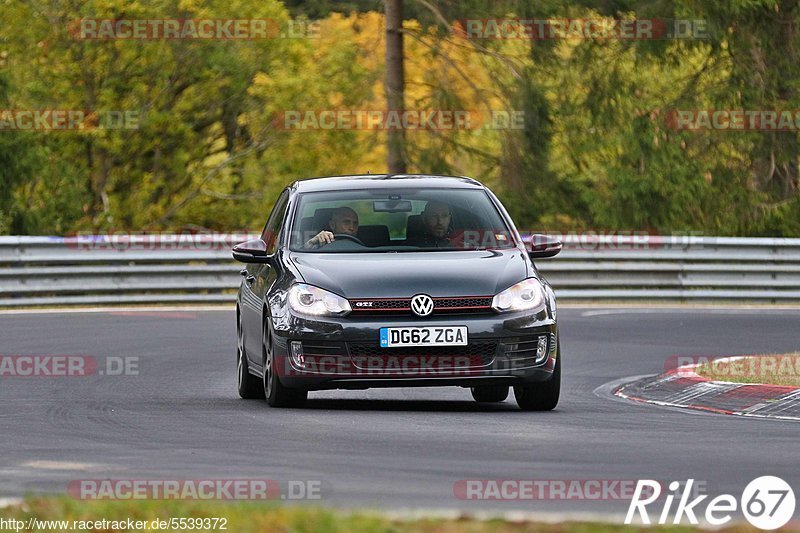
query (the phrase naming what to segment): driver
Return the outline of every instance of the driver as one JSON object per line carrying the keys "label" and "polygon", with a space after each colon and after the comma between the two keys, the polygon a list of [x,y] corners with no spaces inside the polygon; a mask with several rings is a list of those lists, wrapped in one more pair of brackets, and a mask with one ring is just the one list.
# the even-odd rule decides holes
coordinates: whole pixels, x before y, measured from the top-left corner
{"label": "driver", "polygon": [[358,231],[358,214],[352,209],[348,207],[340,207],[333,210],[330,220],[328,224],[331,231],[323,230],[305,243],[306,248],[317,248],[333,242],[335,239],[334,234],[343,234],[350,235],[355,237]]}

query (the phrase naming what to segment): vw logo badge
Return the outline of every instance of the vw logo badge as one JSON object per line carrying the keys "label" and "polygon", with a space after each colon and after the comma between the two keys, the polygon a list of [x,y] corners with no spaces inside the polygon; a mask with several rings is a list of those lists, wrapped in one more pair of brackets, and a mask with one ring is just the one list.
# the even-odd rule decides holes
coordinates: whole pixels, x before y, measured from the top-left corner
{"label": "vw logo badge", "polygon": [[429,316],[433,311],[434,305],[432,298],[425,294],[419,294],[411,298],[411,309],[413,313],[421,317]]}

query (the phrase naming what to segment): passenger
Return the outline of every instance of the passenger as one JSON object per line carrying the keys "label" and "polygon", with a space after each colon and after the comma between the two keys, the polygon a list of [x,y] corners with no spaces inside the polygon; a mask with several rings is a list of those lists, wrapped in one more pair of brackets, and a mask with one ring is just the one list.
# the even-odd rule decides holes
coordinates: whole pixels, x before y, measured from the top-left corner
{"label": "passenger", "polygon": [[446,203],[441,201],[433,200],[427,203],[422,213],[423,233],[415,238],[413,237],[409,240],[408,244],[423,247],[450,247],[452,245],[449,239],[451,230],[450,226],[451,220],[451,213],[450,206]]}

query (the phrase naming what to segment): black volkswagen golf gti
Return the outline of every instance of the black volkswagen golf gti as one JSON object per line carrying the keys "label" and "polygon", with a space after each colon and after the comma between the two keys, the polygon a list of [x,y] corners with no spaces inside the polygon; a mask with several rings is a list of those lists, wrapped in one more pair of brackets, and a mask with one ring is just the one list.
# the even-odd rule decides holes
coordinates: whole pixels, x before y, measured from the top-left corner
{"label": "black volkswagen golf gti", "polygon": [[521,410],[552,410],[559,400],[561,363],[554,292],[535,267],[532,258],[556,256],[562,243],[536,234],[525,244],[499,199],[482,184],[470,178],[420,175],[364,175],[299,180],[282,191],[259,239],[239,244],[232,249],[234,258],[247,264],[237,298],[238,364],[238,391],[243,398],[265,398],[271,406],[301,406],[310,390],[422,386],[467,386],[477,402],[500,402],[506,399],[511,385]]}

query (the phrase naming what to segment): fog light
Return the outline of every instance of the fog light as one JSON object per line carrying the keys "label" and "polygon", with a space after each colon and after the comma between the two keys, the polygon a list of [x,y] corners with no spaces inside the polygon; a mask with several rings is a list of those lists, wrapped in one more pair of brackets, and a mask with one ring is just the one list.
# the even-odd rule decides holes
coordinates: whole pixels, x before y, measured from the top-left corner
{"label": "fog light", "polygon": [[302,348],[302,343],[299,341],[291,341],[290,346],[290,350],[292,361],[296,366],[301,367],[305,367],[305,361]]}
{"label": "fog light", "polygon": [[541,363],[548,354],[547,348],[548,346],[548,340],[547,336],[539,336],[538,340],[536,360],[536,363]]}

